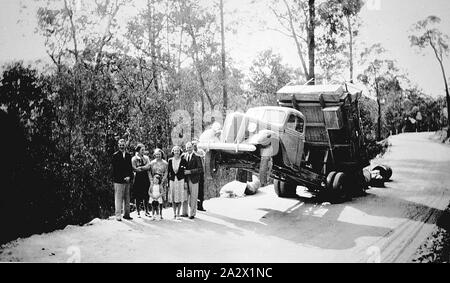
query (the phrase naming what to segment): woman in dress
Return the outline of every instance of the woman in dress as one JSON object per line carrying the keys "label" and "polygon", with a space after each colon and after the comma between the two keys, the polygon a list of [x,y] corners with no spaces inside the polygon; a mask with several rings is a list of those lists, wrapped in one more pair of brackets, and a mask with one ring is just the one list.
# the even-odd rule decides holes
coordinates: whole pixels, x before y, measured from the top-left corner
{"label": "woman in dress", "polygon": [[173,157],[169,159],[168,164],[168,170],[169,188],[168,199],[169,203],[172,203],[174,214],[174,219],[180,219],[180,213],[181,205],[185,199],[184,186],[185,180],[184,171],[187,165],[186,159],[181,158],[182,151],[180,146],[175,146],[172,150]]}
{"label": "woman in dress", "polygon": [[145,146],[142,144],[137,144],[135,151],[135,155],[132,159],[132,165],[135,176],[134,181],[133,190],[138,217],[140,217],[140,207],[142,203],[144,207],[145,215],[147,216],[149,215],[147,201],[147,192],[150,185],[150,181],[149,177],[148,172],[150,168],[150,160],[148,156],[144,154],[145,152]]}
{"label": "woman in dress", "polygon": [[[158,148],[154,150],[154,158],[155,159],[150,162],[150,172],[152,180],[155,174],[159,174],[161,177],[161,181],[160,185],[161,189],[161,193],[163,198],[163,202],[166,203],[167,201],[167,197],[168,175],[168,165],[167,161],[163,160],[163,151]],[[160,211],[161,219],[162,217],[162,207],[161,205]]]}

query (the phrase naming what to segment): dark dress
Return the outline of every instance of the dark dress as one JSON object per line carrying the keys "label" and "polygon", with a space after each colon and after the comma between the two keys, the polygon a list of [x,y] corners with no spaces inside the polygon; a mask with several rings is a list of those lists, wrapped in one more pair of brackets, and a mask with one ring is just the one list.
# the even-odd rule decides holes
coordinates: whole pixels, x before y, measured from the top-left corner
{"label": "dark dress", "polygon": [[[134,195],[137,200],[146,200],[148,197],[148,190],[150,185],[150,181],[147,169],[146,171],[136,172],[133,190],[134,191]],[[139,158],[135,160],[137,167],[143,166],[146,165],[145,160],[141,158]]]}

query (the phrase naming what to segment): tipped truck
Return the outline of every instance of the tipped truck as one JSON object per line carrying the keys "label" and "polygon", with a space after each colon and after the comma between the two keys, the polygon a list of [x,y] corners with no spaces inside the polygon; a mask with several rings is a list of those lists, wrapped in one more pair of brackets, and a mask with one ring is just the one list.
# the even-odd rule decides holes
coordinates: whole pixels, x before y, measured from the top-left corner
{"label": "tipped truck", "polygon": [[358,101],[363,92],[350,83],[336,85],[324,85],[310,86],[288,85],[277,92],[278,106],[267,106],[251,108],[245,113],[233,113],[226,116],[223,126],[216,125],[202,134],[198,146],[206,151],[206,174],[208,178],[214,175],[218,166],[248,171],[259,175],[262,187],[266,185],[269,176],[274,178],[274,186],[276,194],[281,197],[290,197],[296,195],[296,187],[300,185],[308,188],[308,190],[333,202],[341,202],[364,192],[368,187],[367,179],[363,173],[363,169],[370,164],[364,141],[360,120]]}

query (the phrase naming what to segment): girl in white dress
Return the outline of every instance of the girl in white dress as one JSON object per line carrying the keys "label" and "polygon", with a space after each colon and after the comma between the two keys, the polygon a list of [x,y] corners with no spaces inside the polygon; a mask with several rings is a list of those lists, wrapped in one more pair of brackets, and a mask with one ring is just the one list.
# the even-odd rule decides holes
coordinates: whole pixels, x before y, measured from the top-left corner
{"label": "girl in white dress", "polygon": [[[157,174],[155,174],[153,178],[153,182],[151,184],[148,192],[149,194],[149,204],[151,205],[152,209],[152,220],[158,220],[158,221],[162,219],[162,209],[163,201],[161,183],[161,176]],[[156,213],[156,219],[155,216],[155,211]]]}

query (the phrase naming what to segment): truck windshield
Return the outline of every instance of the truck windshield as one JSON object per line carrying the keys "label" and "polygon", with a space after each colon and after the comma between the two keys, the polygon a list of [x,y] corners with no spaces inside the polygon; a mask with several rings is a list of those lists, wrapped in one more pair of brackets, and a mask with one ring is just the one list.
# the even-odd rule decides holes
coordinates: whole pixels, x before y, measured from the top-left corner
{"label": "truck windshield", "polygon": [[283,125],[284,121],[285,121],[286,113],[283,111],[274,109],[256,108],[252,108],[247,111],[247,115],[260,119],[263,121],[274,124]]}

